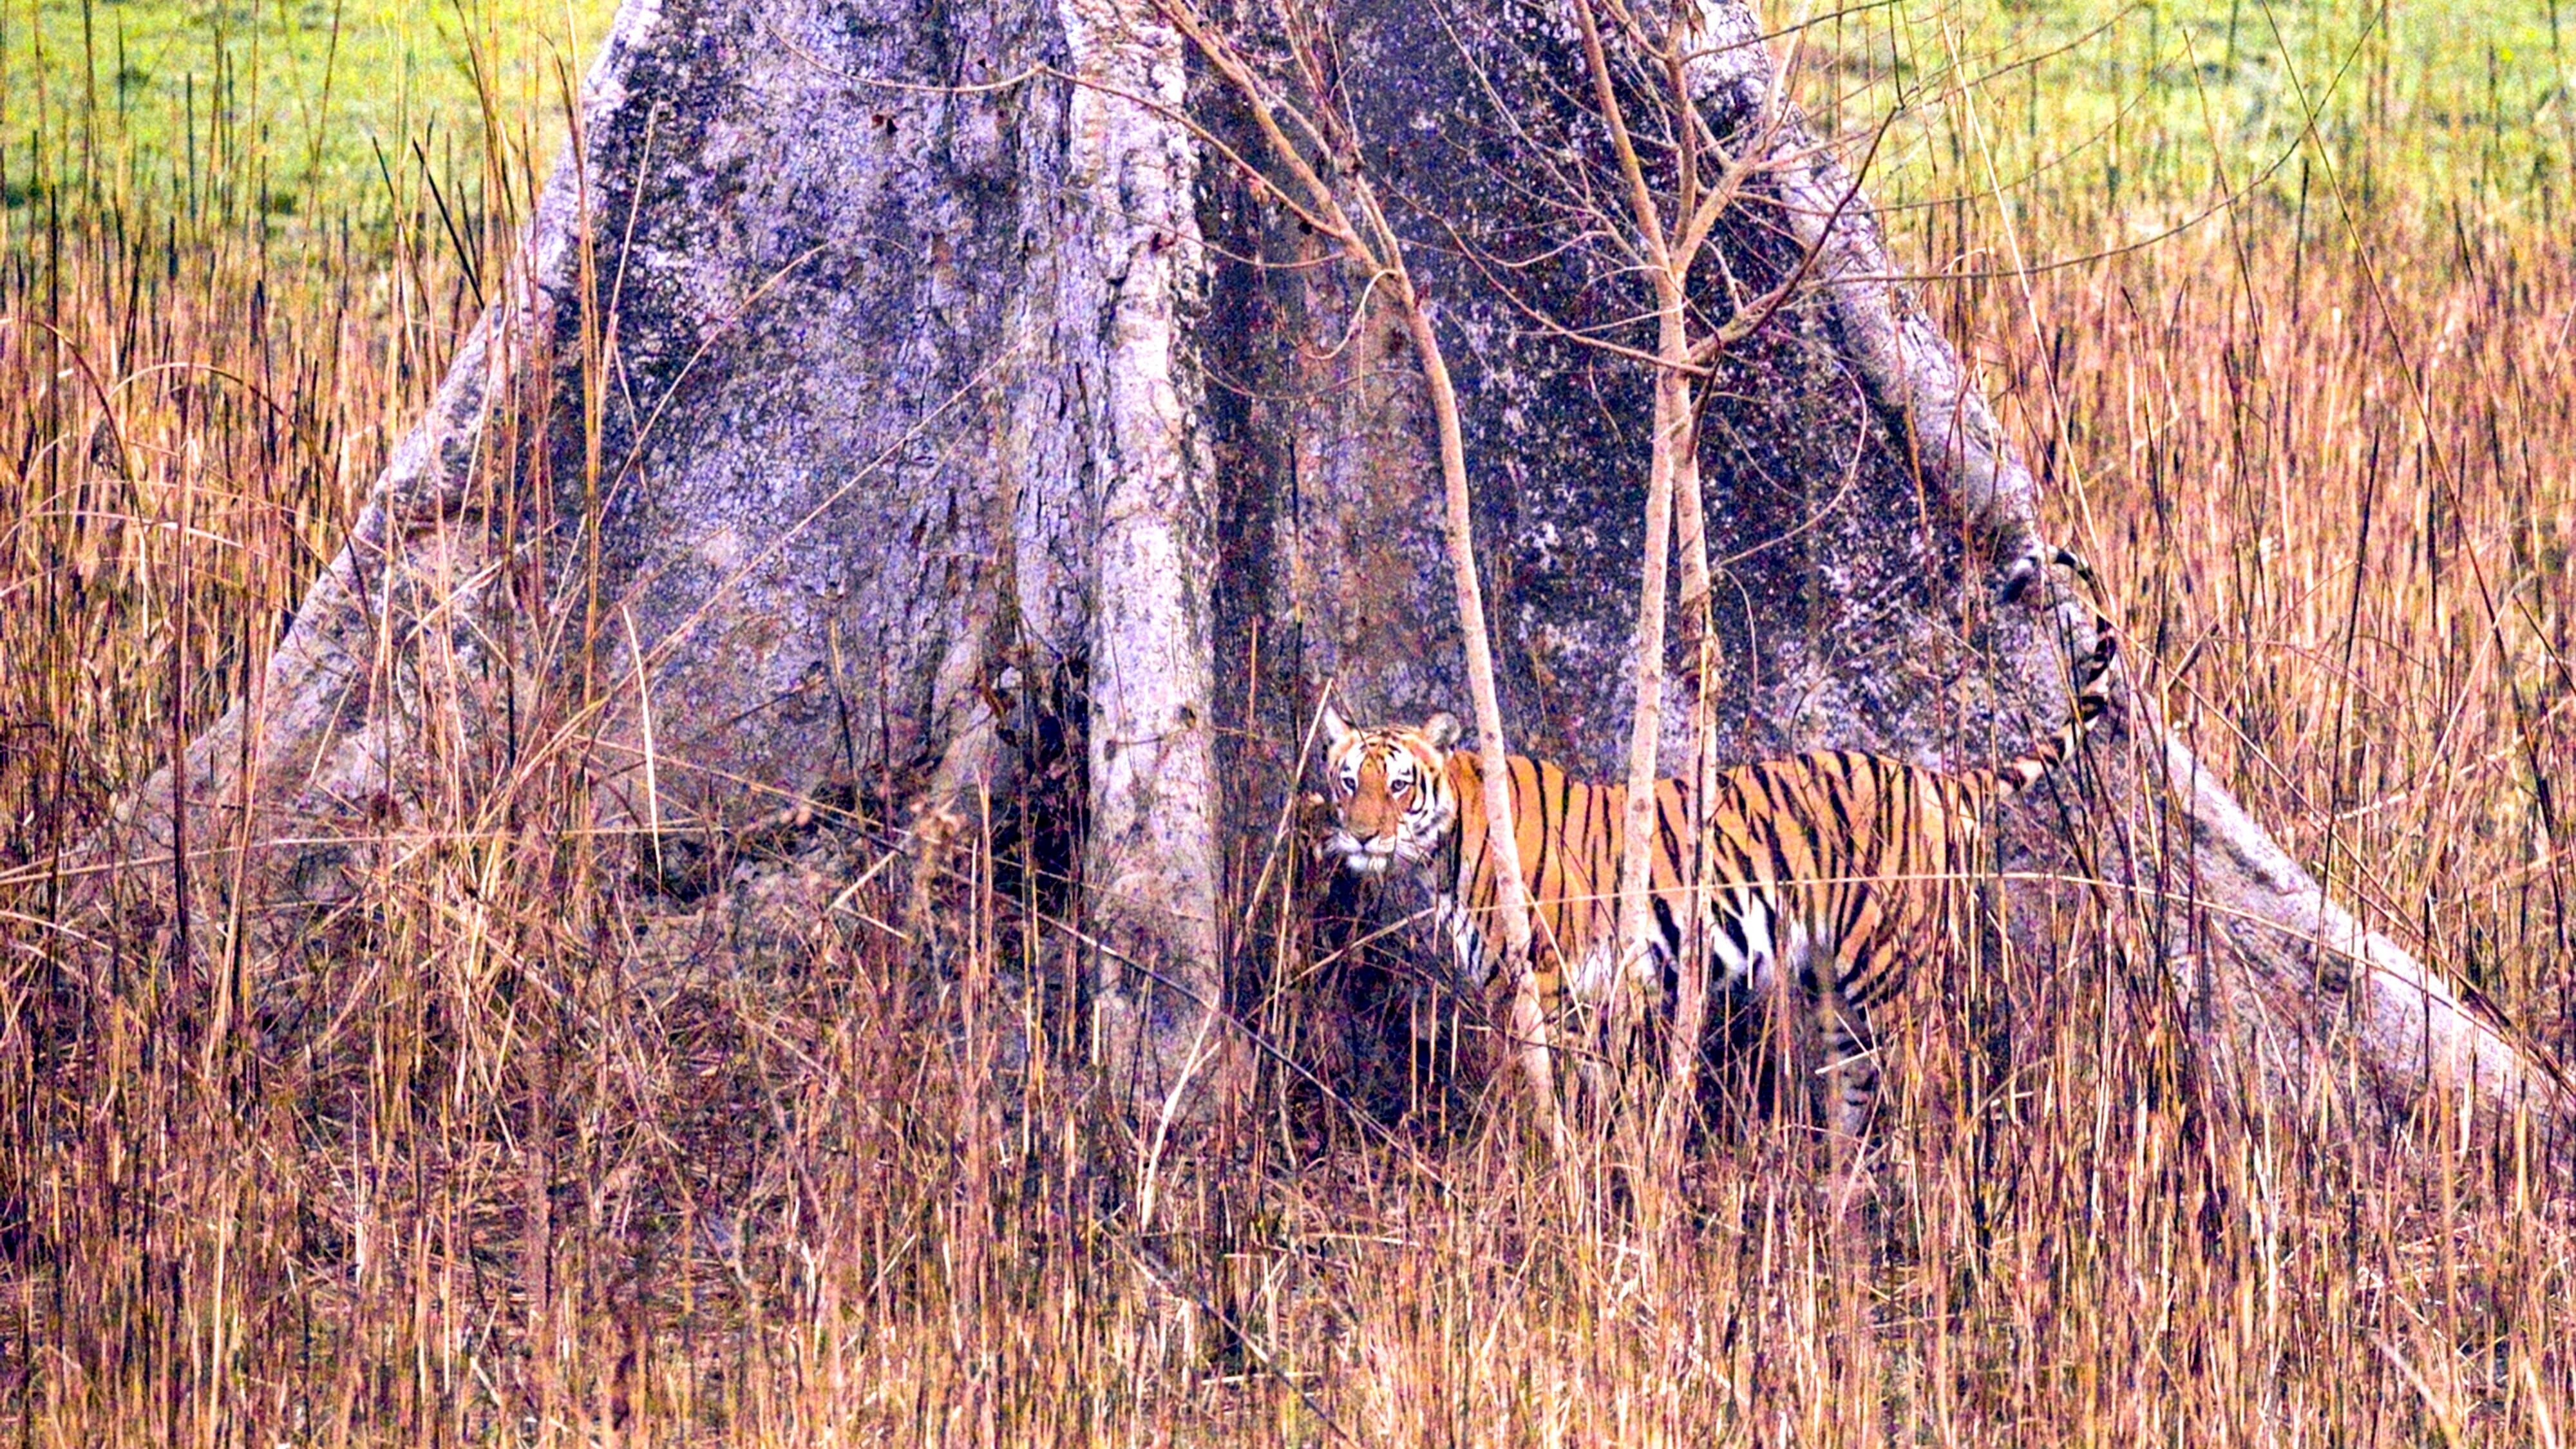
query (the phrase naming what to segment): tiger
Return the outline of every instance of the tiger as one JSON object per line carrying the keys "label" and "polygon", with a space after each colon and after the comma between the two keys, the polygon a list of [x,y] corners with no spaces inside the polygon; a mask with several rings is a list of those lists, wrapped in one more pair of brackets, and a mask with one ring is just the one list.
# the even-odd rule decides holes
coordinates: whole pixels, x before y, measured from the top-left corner
{"label": "tiger", "polygon": [[[1909,966],[1961,946],[1966,883],[1980,874],[1985,819],[2064,763],[2109,705],[2108,678],[2117,647],[2106,625],[2077,669],[2068,720],[2028,753],[1995,766],[1951,774],[1876,754],[1824,749],[1722,769],[1701,829],[1712,868],[1702,933],[1723,990],[1738,1002],[1774,988],[1786,968],[1823,1047],[1823,1106],[1832,1129],[1848,1137],[1864,1132],[1875,1108],[1880,1076],[1868,1016],[1904,989]],[[1328,810],[1319,854],[1361,877],[1384,878],[1409,869],[1428,890],[1434,927],[1449,941],[1462,986],[1484,988],[1504,954],[1478,750],[1458,747],[1459,722],[1443,711],[1414,726],[1355,727],[1327,702],[1321,714]],[[1628,791],[1623,783],[1580,783],[1558,764],[1517,756],[1508,759],[1512,819],[1531,912],[1535,982],[1544,1020],[1559,1020],[1567,991],[1583,1008],[1601,1008],[1612,980],[1618,923],[1615,897]],[[1693,781],[1669,778],[1656,783],[1648,945],[1660,980],[1674,980],[1683,949],[1693,861],[1686,851]]]}

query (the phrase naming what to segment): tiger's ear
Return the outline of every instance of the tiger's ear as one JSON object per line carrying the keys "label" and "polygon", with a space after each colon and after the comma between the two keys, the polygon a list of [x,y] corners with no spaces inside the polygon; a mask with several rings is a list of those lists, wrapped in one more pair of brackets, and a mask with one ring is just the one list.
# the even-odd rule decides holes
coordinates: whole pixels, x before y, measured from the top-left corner
{"label": "tiger's ear", "polygon": [[1355,731],[1329,701],[1324,704],[1321,720],[1329,748],[1338,749]]}
{"label": "tiger's ear", "polygon": [[1458,740],[1460,732],[1459,722],[1452,714],[1444,711],[1432,714],[1423,724],[1421,732],[1427,741],[1436,749],[1447,750]]}

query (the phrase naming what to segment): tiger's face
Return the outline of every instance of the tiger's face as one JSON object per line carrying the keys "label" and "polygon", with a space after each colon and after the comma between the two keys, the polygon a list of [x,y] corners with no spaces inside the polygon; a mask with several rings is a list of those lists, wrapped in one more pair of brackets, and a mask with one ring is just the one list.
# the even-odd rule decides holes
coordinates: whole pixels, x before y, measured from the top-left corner
{"label": "tiger's face", "polygon": [[1354,728],[1328,704],[1322,717],[1328,746],[1324,761],[1334,818],[1322,845],[1322,855],[1337,858],[1355,874],[1381,877],[1397,865],[1420,866],[1444,845],[1459,812],[1448,774],[1449,749],[1458,736],[1458,723],[1449,713],[1436,713],[1419,728]]}

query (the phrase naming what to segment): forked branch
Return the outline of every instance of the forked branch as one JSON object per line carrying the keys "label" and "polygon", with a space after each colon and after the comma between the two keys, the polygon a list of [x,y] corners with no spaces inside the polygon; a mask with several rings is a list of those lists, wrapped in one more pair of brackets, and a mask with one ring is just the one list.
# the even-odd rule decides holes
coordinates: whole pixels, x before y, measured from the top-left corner
{"label": "forked branch", "polygon": [[[1348,126],[1311,61],[1304,67],[1305,106],[1274,98],[1236,47],[1185,0],[1162,0],[1163,11],[1243,102],[1277,162],[1295,184],[1292,195],[1253,167],[1240,168],[1251,185],[1297,209],[1328,241],[1348,267],[1389,298],[1401,315],[1421,365],[1435,421],[1444,497],[1444,532],[1478,736],[1490,854],[1497,863],[1498,904],[1513,985],[1507,1028],[1552,1149],[1562,1159],[1570,1140],[1557,1103],[1548,1023],[1538,1000],[1528,898],[1520,867],[1491,643],[1473,540],[1473,520],[1458,401],[1433,319]],[[1288,133],[1291,124],[1326,154],[1327,177]]]}

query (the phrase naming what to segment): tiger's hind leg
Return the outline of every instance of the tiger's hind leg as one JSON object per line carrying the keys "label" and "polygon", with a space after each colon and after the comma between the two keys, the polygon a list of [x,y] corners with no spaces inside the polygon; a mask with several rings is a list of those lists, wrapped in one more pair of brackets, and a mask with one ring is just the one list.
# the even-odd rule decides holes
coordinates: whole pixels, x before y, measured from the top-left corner
{"label": "tiger's hind leg", "polygon": [[1866,1140],[1876,1114],[1881,1084],[1881,1068],[1878,1051],[1860,1009],[1844,1001],[1838,992],[1822,992],[1815,1005],[1817,1035],[1823,1054],[1824,1117],[1841,1150],[1856,1150]]}
{"label": "tiger's hind leg", "polygon": [[1815,1093],[1825,1129],[1823,1146],[1829,1169],[1815,1184],[1818,1200],[1844,1229],[1857,1230],[1876,1209],[1888,1153],[1895,1144],[1875,1134],[1883,1086],[1883,1059],[1863,1009],[1831,989],[1813,1000],[1813,1034],[1823,1063],[1816,1072]]}
{"label": "tiger's hind leg", "polygon": [[1879,980],[1885,963],[1867,946],[1847,960],[1830,937],[1804,952],[1798,971],[1798,984],[1809,1023],[1809,1036],[1817,1053],[1812,1094],[1820,1121],[1833,1141],[1838,1160],[1848,1156],[1864,1142],[1875,1114],[1881,1079],[1881,1064],[1863,1006],[1852,995],[1853,984]]}

